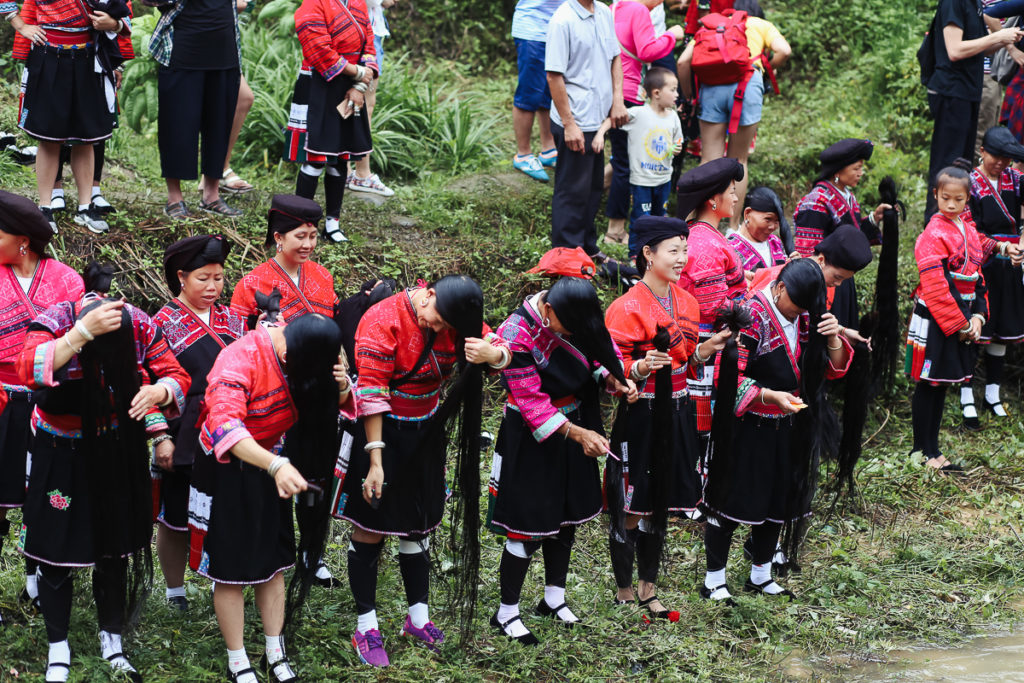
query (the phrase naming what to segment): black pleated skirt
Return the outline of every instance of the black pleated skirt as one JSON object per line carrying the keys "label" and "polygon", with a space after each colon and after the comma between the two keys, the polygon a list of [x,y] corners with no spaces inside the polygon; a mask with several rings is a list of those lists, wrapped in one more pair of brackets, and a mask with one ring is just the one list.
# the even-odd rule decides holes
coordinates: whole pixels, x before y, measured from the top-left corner
{"label": "black pleated skirt", "polygon": [[925,304],[919,298],[915,303],[909,326],[905,359],[905,370],[912,380],[934,383],[956,384],[971,380],[978,355],[978,344],[961,342],[957,333],[947,337],[939,325],[935,322]]}
{"label": "black pleated skirt", "polygon": [[97,529],[93,514],[93,502],[89,483],[90,469],[95,467],[95,456],[85,452],[81,439],[57,437],[40,430],[32,440],[32,465],[23,513],[24,523],[20,545],[22,553],[47,564],[65,566],[90,566],[96,563],[96,535],[101,534],[109,556],[127,557],[151,542],[152,526],[145,512],[152,508],[150,488],[143,484],[137,491],[109,490],[103,495],[115,498],[112,505],[123,510],[137,509],[142,514],[140,519],[123,518],[105,528]]}
{"label": "black pleated skirt", "polygon": [[982,268],[988,290],[989,318],[982,330],[982,339],[998,343],[1018,343],[1024,340],[1024,285],[1021,268],[1013,267],[1008,258],[996,257],[988,264]]}
{"label": "black pleated skirt", "polygon": [[306,135],[304,149],[307,155],[337,156],[341,155],[362,156],[372,151],[372,145],[368,113],[364,105],[360,116],[352,115],[343,119],[337,108],[355,82],[344,75],[338,75],[329,82],[314,70],[310,77]]}
{"label": "black pleated skirt", "polygon": [[793,417],[769,418],[747,413],[733,422],[732,462],[726,472],[724,463],[718,463],[709,455],[707,476],[702,507],[708,514],[747,524],[760,524],[766,522],[786,523],[806,515],[799,510],[797,472],[791,457],[792,440],[801,436],[793,433]]}
{"label": "black pleated skirt", "polygon": [[0,415],[0,508],[12,508],[21,507],[25,500],[27,463],[31,433],[30,426],[31,415],[34,405],[31,401],[31,394],[26,392],[9,392],[9,404]]}
{"label": "black pleated skirt", "polygon": [[[652,469],[653,399],[642,399],[627,408],[626,427],[623,437],[613,433],[611,450],[620,456],[619,461],[609,458],[606,464],[606,486],[617,486],[620,490],[617,499],[624,501],[623,513],[649,516],[653,511]],[[688,398],[674,399],[667,462],[668,470],[662,474],[668,490],[668,510],[674,512],[689,512],[697,508],[702,495],[702,480],[698,470],[699,448],[693,409]]]}
{"label": "black pleated skirt", "polygon": [[103,76],[95,72],[95,51],[94,47],[71,49],[49,46],[32,48],[26,61],[24,92],[19,125],[26,133],[39,140],[75,143],[90,143],[110,138],[116,122],[116,114],[109,109],[104,92]]}
{"label": "black pleated skirt", "polygon": [[382,439],[386,444],[382,456],[385,486],[378,509],[374,510],[362,496],[362,485],[369,468],[369,456],[364,449],[366,442],[364,429],[355,428],[348,462],[341,479],[341,489],[333,515],[369,532],[402,537],[427,534],[440,525],[445,505],[450,493],[445,480],[445,443],[428,447],[426,438],[434,420],[402,421],[387,415],[383,421]]}
{"label": "black pleated skirt", "polygon": [[[530,538],[556,535],[563,526],[578,525],[597,517],[602,512],[603,502],[597,458],[586,457],[580,444],[554,433],[542,442],[537,442],[518,411],[506,407],[496,442],[489,487],[488,527],[496,533],[517,538]],[[580,411],[576,409],[565,416],[575,424],[581,425]]]}
{"label": "black pleated skirt", "polygon": [[188,531],[188,514],[190,494],[190,483],[192,466],[175,466],[171,472],[159,468],[154,465],[151,471],[153,486],[154,514],[154,521],[161,524],[174,531]]}

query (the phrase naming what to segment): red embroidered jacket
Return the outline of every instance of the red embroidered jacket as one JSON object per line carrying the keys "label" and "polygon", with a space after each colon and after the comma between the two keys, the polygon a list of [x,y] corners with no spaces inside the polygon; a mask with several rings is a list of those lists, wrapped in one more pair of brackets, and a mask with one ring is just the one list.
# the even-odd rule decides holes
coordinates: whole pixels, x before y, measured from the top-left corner
{"label": "red embroidered jacket", "polygon": [[794,215],[794,240],[796,250],[803,256],[811,256],[819,243],[841,225],[847,224],[858,228],[867,236],[871,244],[880,244],[880,229],[867,218],[861,216],[861,208],[855,197],[850,193],[848,203],[844,196],[833,184],[826,181],[820,181],[799,202]]}
{"label": "red embroidered jacket", "polygon": [[312,67],[328,81],[333,80],[350,62],[370,67],[375,73],[379,72],[376,56],[373,32],[364,0],[304,0],[295,13],[295,25],[303,56],[303,69]]}
{"label": "red embroidered jacket", "polygon": [[[940,213],[936,213],[916,241],[914,253],[918,267],[920,281],[914,295],[923,301],[932,317],[947,337],[966,327],[972,314],[979,313],[988,319],[988,309],[985,284],[980,267],[999,246],[998,242],[977,232],[973,221],[966,212],[960,216],[964,229],[963,235],[953,221]],[[953,288],[959,296],[954,297]]]}
{"label": "red embroidered jacket", "polygon": [[725,300],[742,296],[746,290],[746,282],[743,269],[737,253],[722,234],[711,225],[701,221],[691,223],[688,241],[688,262],[678,285],[695,297],[699,307],[701,324],[710,332],[717,310]]}
{"label": "red embroidered jacket", "polygon": [[8,385],[20,385],[20,380],[14,364],[22,349],[29,325],[36,316],[60,301],[78,301],[85,292],[81,276],[71,268],[55,259],[40,259],[27,294],[22,288],[11,266],[7,265],[0,266],[0,383]]}
{"label": "red embroidered jacket", "polygon": [[231,309],[243,318],[257,314],[255,292],[270,294],[276,285],[282,295],[280,310],[282,321],[287,322],[304,313],[315,312],[332,318],[334,306],[338,300],[334,287],[333,278],[328,270],[315,262],[307,261],[300,266],[298,286],[274,259],[270,259],[242,278],[235,288],[231,300]]}
{"label": "red embroidered jacket", "polygon": [[[606,313],[605,324],[623,359],[625,372],[629,375],[634,364],[643,358],[649,350],[653,350],[653,340],[659,325],[668,329],[670,336],[669,354],[672,358],[673,376],[673,394],[676,398],[687,393],[686,376],[696,377],[688,362],[698,343],[699,308],[696,301],[692,295],[675,285],[669,285],[671,314],[647,286],[641,282],[634,286],[611,304]],[[645,398],[653,397],[653,383],[649,392],[645,392],[646,380],[638,383],[638,387]]]}
{"label": "red embroidered jacket", "polygon": [[[91,29],[91,23],[82,12],[84,0],[25,0],[19,12],[21,19],[31,25],[41,25],[44,29],[74,32],[85,32]],[[118,35],[117,42],[119,51],[124,59],[133,59],[135,55],[131,40],[131,30],[130,19],[125,18],[124,27]],[[12,57],[19,60],[26,60],[33,45],[19,33],[15,31]],[[128,0],[129,16],[133,16],[131,2]]]}

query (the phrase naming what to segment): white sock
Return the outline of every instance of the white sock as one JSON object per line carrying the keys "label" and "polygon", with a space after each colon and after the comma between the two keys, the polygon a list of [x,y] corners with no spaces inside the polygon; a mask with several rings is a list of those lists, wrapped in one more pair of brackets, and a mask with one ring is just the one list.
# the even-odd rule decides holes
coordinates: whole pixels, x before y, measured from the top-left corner
{"label": "white sock", "polygon": [[168,600],[175,597],[185,597],[186,595],[184,586],[180,586],[174,588],[168,587],[165,591],[165,595]]}
{"label": "white sock", "polygon": [[[545,586],[544,595],[544,599],[549,608],[554,608],[565,603],[565,588],[556,586]],[[574,622],[579,621],[578,617],[566,606],[560,609],[555,615],[563,621],[570,622]]]}
{"label": "white sock", "polygon": [[974,400],[973,391],[971,387],[961,387],[961,394],[960,399],[963,412],[963,417],[968,418],[977,418],[977,412]]}
{"label": "white sock", "polygon": [[134,668],[123,654],[122,642],[120,634],[114,634],[104,631],[100,631],[101,656],[106,659],[113,656],[117,657],[109,663],[115,671],[128,671],[135,672]]}
{"label": "white sock", "polygon": [[320,564],[315,572],[315,576],[320,579],[332,579],[333,575],[324,564]]}
{"label": "white sock", "polygon": [[[497,614],[497,619],[500,625],[504,623],[520,614],[519,605],[507,605],[501,602]],[[506,634],[512,637],[520,637],[529,633],[529,631],[520,619],[514,621],[503,628]]]}
{"label": "white sock", "polygon": [[328,217],[325,221],[325,232],[330,233],[335,231],[339,229],[340,223],[338,218],[332,218]]}
{"label": "white sock", "polygon": [[265,650],[268,662],[272,664],[285,657],[283,638],[281,635],[273,636],[265,635]]}
{"label": "white sock", "polygon": [[[71,656],[69,644],[67,640],[49,643],[48,663],[53,663],[70,664]],[[62,667],[55,668],[51,673],[48,666],[46,681],[67,681],[69,676],[69,670]]]}
{"label": "white sock", "polygon": [[34,599],[37,598],[39,593],[38,588],[38,576],[35,572],[30,574],[26,574],[26,579],[25,590],[30,599]]}
{"label": "white sock", "polygon": [[79,204],[78,207],[78,211],[81,212],[86,210],[89,208],[89,204]]}
{"label": "white sock", "polygon": [[51,200],[55,198],[61,198],[65,197],[63,188],[54,188],[51,193]]}
{"label": "white sock", "polygon": [[771,570],[771,562],[759,565],[757,564],[752,564],[750,578],[751,582],[756,585],[760,585],[769,582],[761,590],[765,593],[771,595],[782,593],[784,589],[772,579]]}
{"label": "white sock", "polygon": [[988,384],[985,388],[985,396],[986,402],[996,408],[996,413],[1005,416],[1005,411],[1002,411],[1000,396],[1000,384]]}
{"label": "white sock", "polygon": [[725,584],[726,580],[726,570],[724,568],[716,571],[707,571],[706,574],[704,584],[706,588],[710,590]]}
{"label": "white sock", "polygon": [[101,190],[99,185],[93,185],[91,193],[91,197],[95,198],[96,196],[101,195]]}
{"label": "white sock", "polygon": [[357,630],[364,634],[371,630],[379,630],[379,626],[375,609],[366,613],[358,615],[357,622]]}
{"label": "white sock", "polygon": [[[237,650],[227,650],[228,658],[228,668],[231,673],[237,673],[246,669],[250,668],[250,663],[244,648]],[[238,683],[259,683],[254,673],[250,673],[238,678]]]}
{"label": "white sock", "polygon": [[427,603],[420,602],[409,606],[408,611],[409,616],[413,624],[417,628],[423,628],[429,621],[429,609]]}

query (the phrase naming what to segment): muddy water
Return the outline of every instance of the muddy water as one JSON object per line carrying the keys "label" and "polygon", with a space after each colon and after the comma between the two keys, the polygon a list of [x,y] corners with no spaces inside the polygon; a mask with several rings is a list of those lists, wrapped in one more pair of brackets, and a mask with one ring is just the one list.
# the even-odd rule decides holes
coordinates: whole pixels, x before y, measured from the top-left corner
{"label": "muddy water", "polygon": [[848,680],[860,683],[899,681],[913,681],[919,683],[944,682],[969,683],[1024,683],[1024,634],[1018,633],[1012,635],[990,636],[974,639],[954,648],[944,649],[917,649],[890,653],[889,658],[892,663],[861,668],[857,671],[851,671]]}

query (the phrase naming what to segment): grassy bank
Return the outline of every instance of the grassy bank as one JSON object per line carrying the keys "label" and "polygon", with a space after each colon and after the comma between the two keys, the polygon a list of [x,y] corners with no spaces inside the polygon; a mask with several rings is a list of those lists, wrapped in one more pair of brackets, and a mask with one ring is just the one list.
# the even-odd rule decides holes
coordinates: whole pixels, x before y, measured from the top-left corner
{"label": "grassy bank", "polygon": [[[909,387],[905,382],[871,406],[864,459],[858,472],[860,496],[831,508],[831,495],[819,496],[801,573],[786,580],[801,599],[790,606],[742,596],[733,610],[701,602],[696,593],[704,568],[700,526],[681,522],[671,528],[660,591],[664,603],[682,612],[680,623],[645,626],[636,608],[611,606],[613,585],[601,523],[581,528],[569,579],[568,600],[587,623],[568,632],[535,617],[524,617],[542,640],[542,647],[525,650],[491,633],[485,622],[498,602],[496,569],[502,543],[490,535],[483,539],[481,608],[466,651],[450,646],[436,656],[398,641],[397,635],[405,609],[394,544],[388,546],[382,562],[378,612],[394,667],[379,673],[360,666],[348,643],[355,611],[348,590],[314,591],[293,649],[304,680],[710,680],[846,680],[852,663],[877,659],[908,643],[942,643],[1019,621],[1024,600],[1021,550],[1024,426],[1021,422],[1019,357],[1013,357],[1004,391],[1012,416],[1000,425],[984,418],[985,431],[968,437],[958,432],[952,403],[941,438],[945,451],[969,469],[963,478],[941,478],[910,459]],[[398,72],[408,97],[393,97],[394,117],[404,112],[412,141],[420,134],[440,139],[445,120],[486,125],[486,144],[456,161],[435,146],[429,155],[414,158],[405,139],[391,142],[414,163],[392,166],[397,195],[381,207],[347,195],[343,223],[352,243],[318,248],[318,259],[333,272],[343,295],[371,277],[392,276],[405,283],[458,270],[476,276],[485,286],[488,322],[497,325],[522,297],[525,272],[548,246],[550,188],[512,172],[505,157],[512,152],[509,114],[513,82],[507,77],[475,78],[458,65],[445,63],[423,72],[405,64]],[[820,147],[842,136],[870,137],[879,144],[859,196],[865,206],[873,203],[878,180],[889,172],[901,182],[912,211],[902,239],[901,299],[907,303],[916,279],[911,252],[923,203],[923,166],[919,112],[911,107],[906,125],[877,111],[894,109],[864,95],[875,70],[858,60],[845,93],[837,64],[818,53],[811,64],[810,35],[793,38],[798,60],[783,80],[784,95],[769,101],[751,170],[754,183],[772,183],[791,202],[806,190]],[[235,244],[227,270],[230,283],[268,256],[262,247],[269,195],[293,190],[294,167],[276,164],[277,147],[248,146],[236,170],[259,188],[236,202],[247,214],[236,223],[206,219],[171,225],[159,212],[165,200],[153,130],[140,133],[122,128],[110,144],[106,195],[123,210],[113,218],[111,235],[97,239],[64,219],[55,245],[61,258],[78,267],[94,256],[117,261],[123,272],[116,284],[132,301],[154,311],[167,297],[158,272],[164,246],[188,233],[224,231]],[[183,617],[166,609],[159,571],[141,626],[127,638],[126,649],[148,681],[223,681],[224,655],[206,580],[187,577],[191,610]],[[0,633],[0,680],[41,681],[47,642],[41,618],[23,613],[15,598],[21,588],[20,560],[8,541],[0,558],[0,608],[24,624]],[[86,572],[80,572],[72,625],[73,681],[106,680],[107,665],[99,658]],[[34,196],[33,172],[0,159],[0,187]],[[1,83],[0,130],[14,128],[16,86]],[[343,578],[347,530],[338,524],[326,561]],[[531,570],[522,602],[525,615],[542,596],[543,572],[537,564]],[[255,608],[249,604],[246,643],[253,656],[263,647]],[[435,620],[455,640],[444,607],[444,579],[434,584]],[[747,572],[736,542],[728,582],[739,589]],[[860,278],[865,306],[872,298],[870,271]],[[500,416],[492,405],[485,418],[493,432]],[[472,102],[469,122],[453,111]]]}

